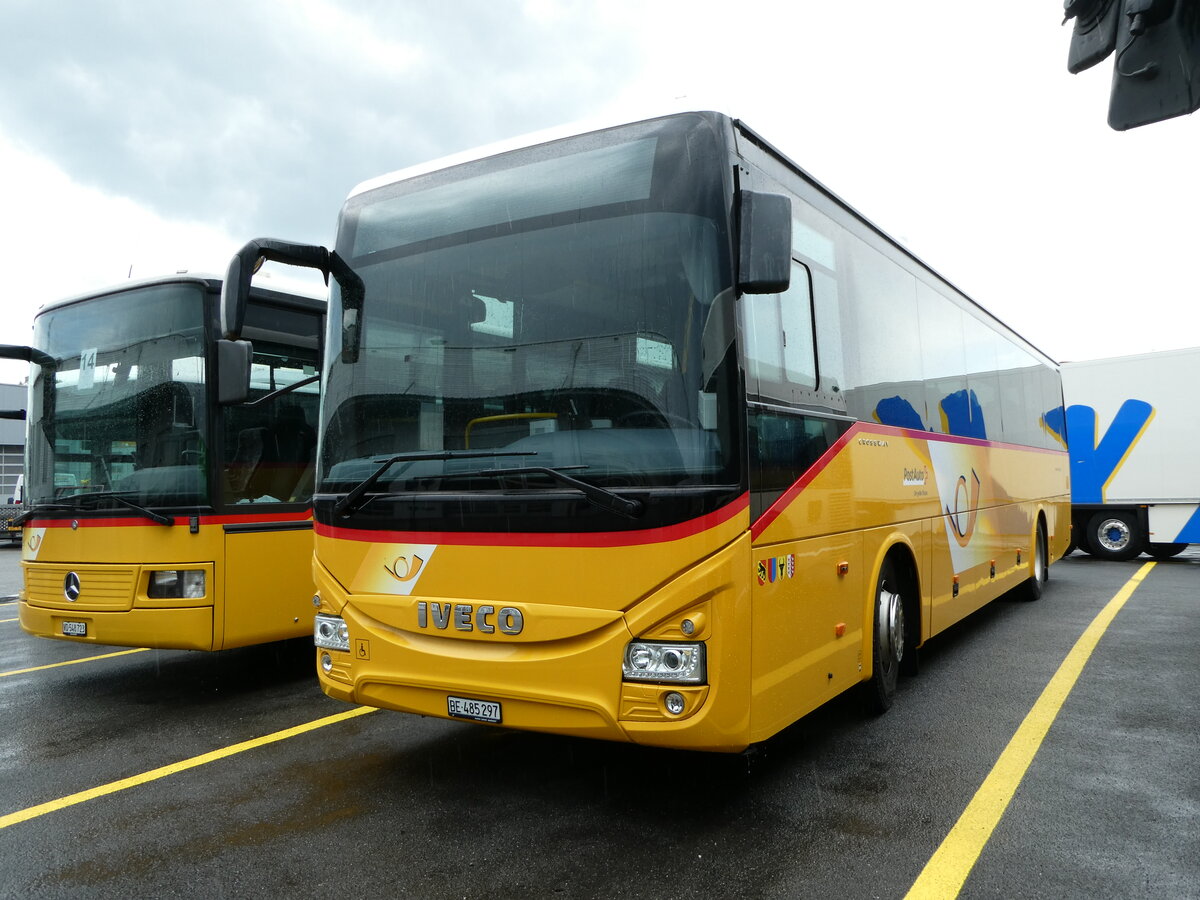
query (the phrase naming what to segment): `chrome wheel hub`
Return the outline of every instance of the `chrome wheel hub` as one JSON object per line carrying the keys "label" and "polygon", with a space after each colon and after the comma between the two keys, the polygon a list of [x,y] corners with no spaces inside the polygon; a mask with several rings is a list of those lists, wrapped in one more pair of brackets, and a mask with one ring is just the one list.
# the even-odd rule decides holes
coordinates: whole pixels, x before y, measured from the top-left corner
{"label": "chrome wheel hub", "polygon": [[1103,548],[1111,552],[1121,552],[1129,546],[1131,539],[1131,533],[1127,524],[1119,519],[1110,519],[1103,522],[1097,530],[1096,539]]}
{"label": "chrome wheel hub", "polygon": [[892,660],[897,663],[902,660],[904,649],[904,617],[902,596],[883,587],[880,591],[878,600],[879,608],[879,632],[877,636],[881,652],[880,656],[883,661]]}

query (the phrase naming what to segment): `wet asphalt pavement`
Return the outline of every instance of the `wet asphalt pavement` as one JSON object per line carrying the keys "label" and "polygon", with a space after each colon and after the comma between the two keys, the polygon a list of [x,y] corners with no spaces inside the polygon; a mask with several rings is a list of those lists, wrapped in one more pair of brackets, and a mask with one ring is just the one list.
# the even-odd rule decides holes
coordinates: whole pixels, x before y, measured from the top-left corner
{"label": "wet asphalt pavement", "polygon": [[[309,897],[903,897],[941,844],[1080,635],[1143,562],[1111,563],[1076,555],[1054,566],[1045,597],[1034,605],[1001,599],[926,646],[919,676],[902,681],[895,707],[882,718],[866,718],[851,695],[825,706],[747,757],[695,755],[515,732],[376,711],[295,734],[278,733],[353,709],[320,694],[305,641],[213,654],[148,650],[52,668],[39,668],[119,650],[29,638],[14,621],[0,625],[7,660],[0,667],[0,818],[0,897]],[[963,885],[961,897],[1200,897],[1200,550],[1155,565],[1102,637]],[[18,550],[0,547],[0,596],[18,590]],[[177,764],[266,736],[279,738],[180,769]],[[80,802],[73,794],[123,780],[120,789]],[[12,603],[0,606],[0,620],[17,617]],[[40,812],[17,822],[11,813]]]}

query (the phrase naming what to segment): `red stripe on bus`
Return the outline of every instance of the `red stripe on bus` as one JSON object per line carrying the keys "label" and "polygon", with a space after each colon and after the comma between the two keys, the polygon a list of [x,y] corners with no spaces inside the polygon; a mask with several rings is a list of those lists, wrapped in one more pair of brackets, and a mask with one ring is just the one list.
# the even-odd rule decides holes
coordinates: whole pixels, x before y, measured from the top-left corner
{"label": "red stripe on bus", "polygon": [[[24,523],[24,527],[63,528],[75,527],[84,528],[147,526],[159,524],[145,517],[93,518],[74,517],[76,518],[48,519],[35,518]],[[200,515],[200,526],[248,523],[298,522],[311,519],[311,511],[307,511],[296,513],[243,514],[231,515]],[[190,520],[189,516],[176,516],[173,524],[177,526],[187,526]]]}
{"label": "red stripe on bus", "polygon": [[410,543],[471,546],[558,547],[607,547],[634,546],[675,541],[696,535],[726,523],[749,508],[749,494],[743,494],[737,499],[712,513],[671,526],[634,531],[586,533],[566,532],[541,533],[531,532],[507,533],[420,531],[380,531],[315,524],[314,531],[322,537],[367,542]]}
{"label": "red stripe on bus", "polygon": [[855,434],[863,429],[857,422],[838,438],[822,456],[767,509],[751,526],[751,540],[756,540],[760,535],[819,473],[823,471]]}

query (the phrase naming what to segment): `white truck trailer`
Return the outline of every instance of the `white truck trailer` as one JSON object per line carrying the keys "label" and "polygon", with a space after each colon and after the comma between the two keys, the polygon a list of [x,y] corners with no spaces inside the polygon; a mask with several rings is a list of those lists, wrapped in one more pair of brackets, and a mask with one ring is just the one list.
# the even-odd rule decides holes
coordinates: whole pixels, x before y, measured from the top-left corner
{"label": "white truck trailer", "polygon": [[1062,377],[1072,489],[1073,544],[1099,558],[1127,560],[1145,552],[1160,559],[1173,556],[1200,540],[1200,378],[1200,347],[1062,364]]}

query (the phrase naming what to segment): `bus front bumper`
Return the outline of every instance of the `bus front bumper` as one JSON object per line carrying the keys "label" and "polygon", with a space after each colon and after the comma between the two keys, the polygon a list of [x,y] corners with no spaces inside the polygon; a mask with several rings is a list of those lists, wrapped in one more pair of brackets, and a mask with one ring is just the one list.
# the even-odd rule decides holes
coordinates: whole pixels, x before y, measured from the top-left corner
{"label": "bus front bumper", "polygon": [[133,647],[147,646],[166,649],[211,650],[213,646],[213,610],[212,606],[151,609],[135,609],[123,611],[65,610],[39,607],[22,600],[19,605],[20,626],[33,636],[91,644]]}

